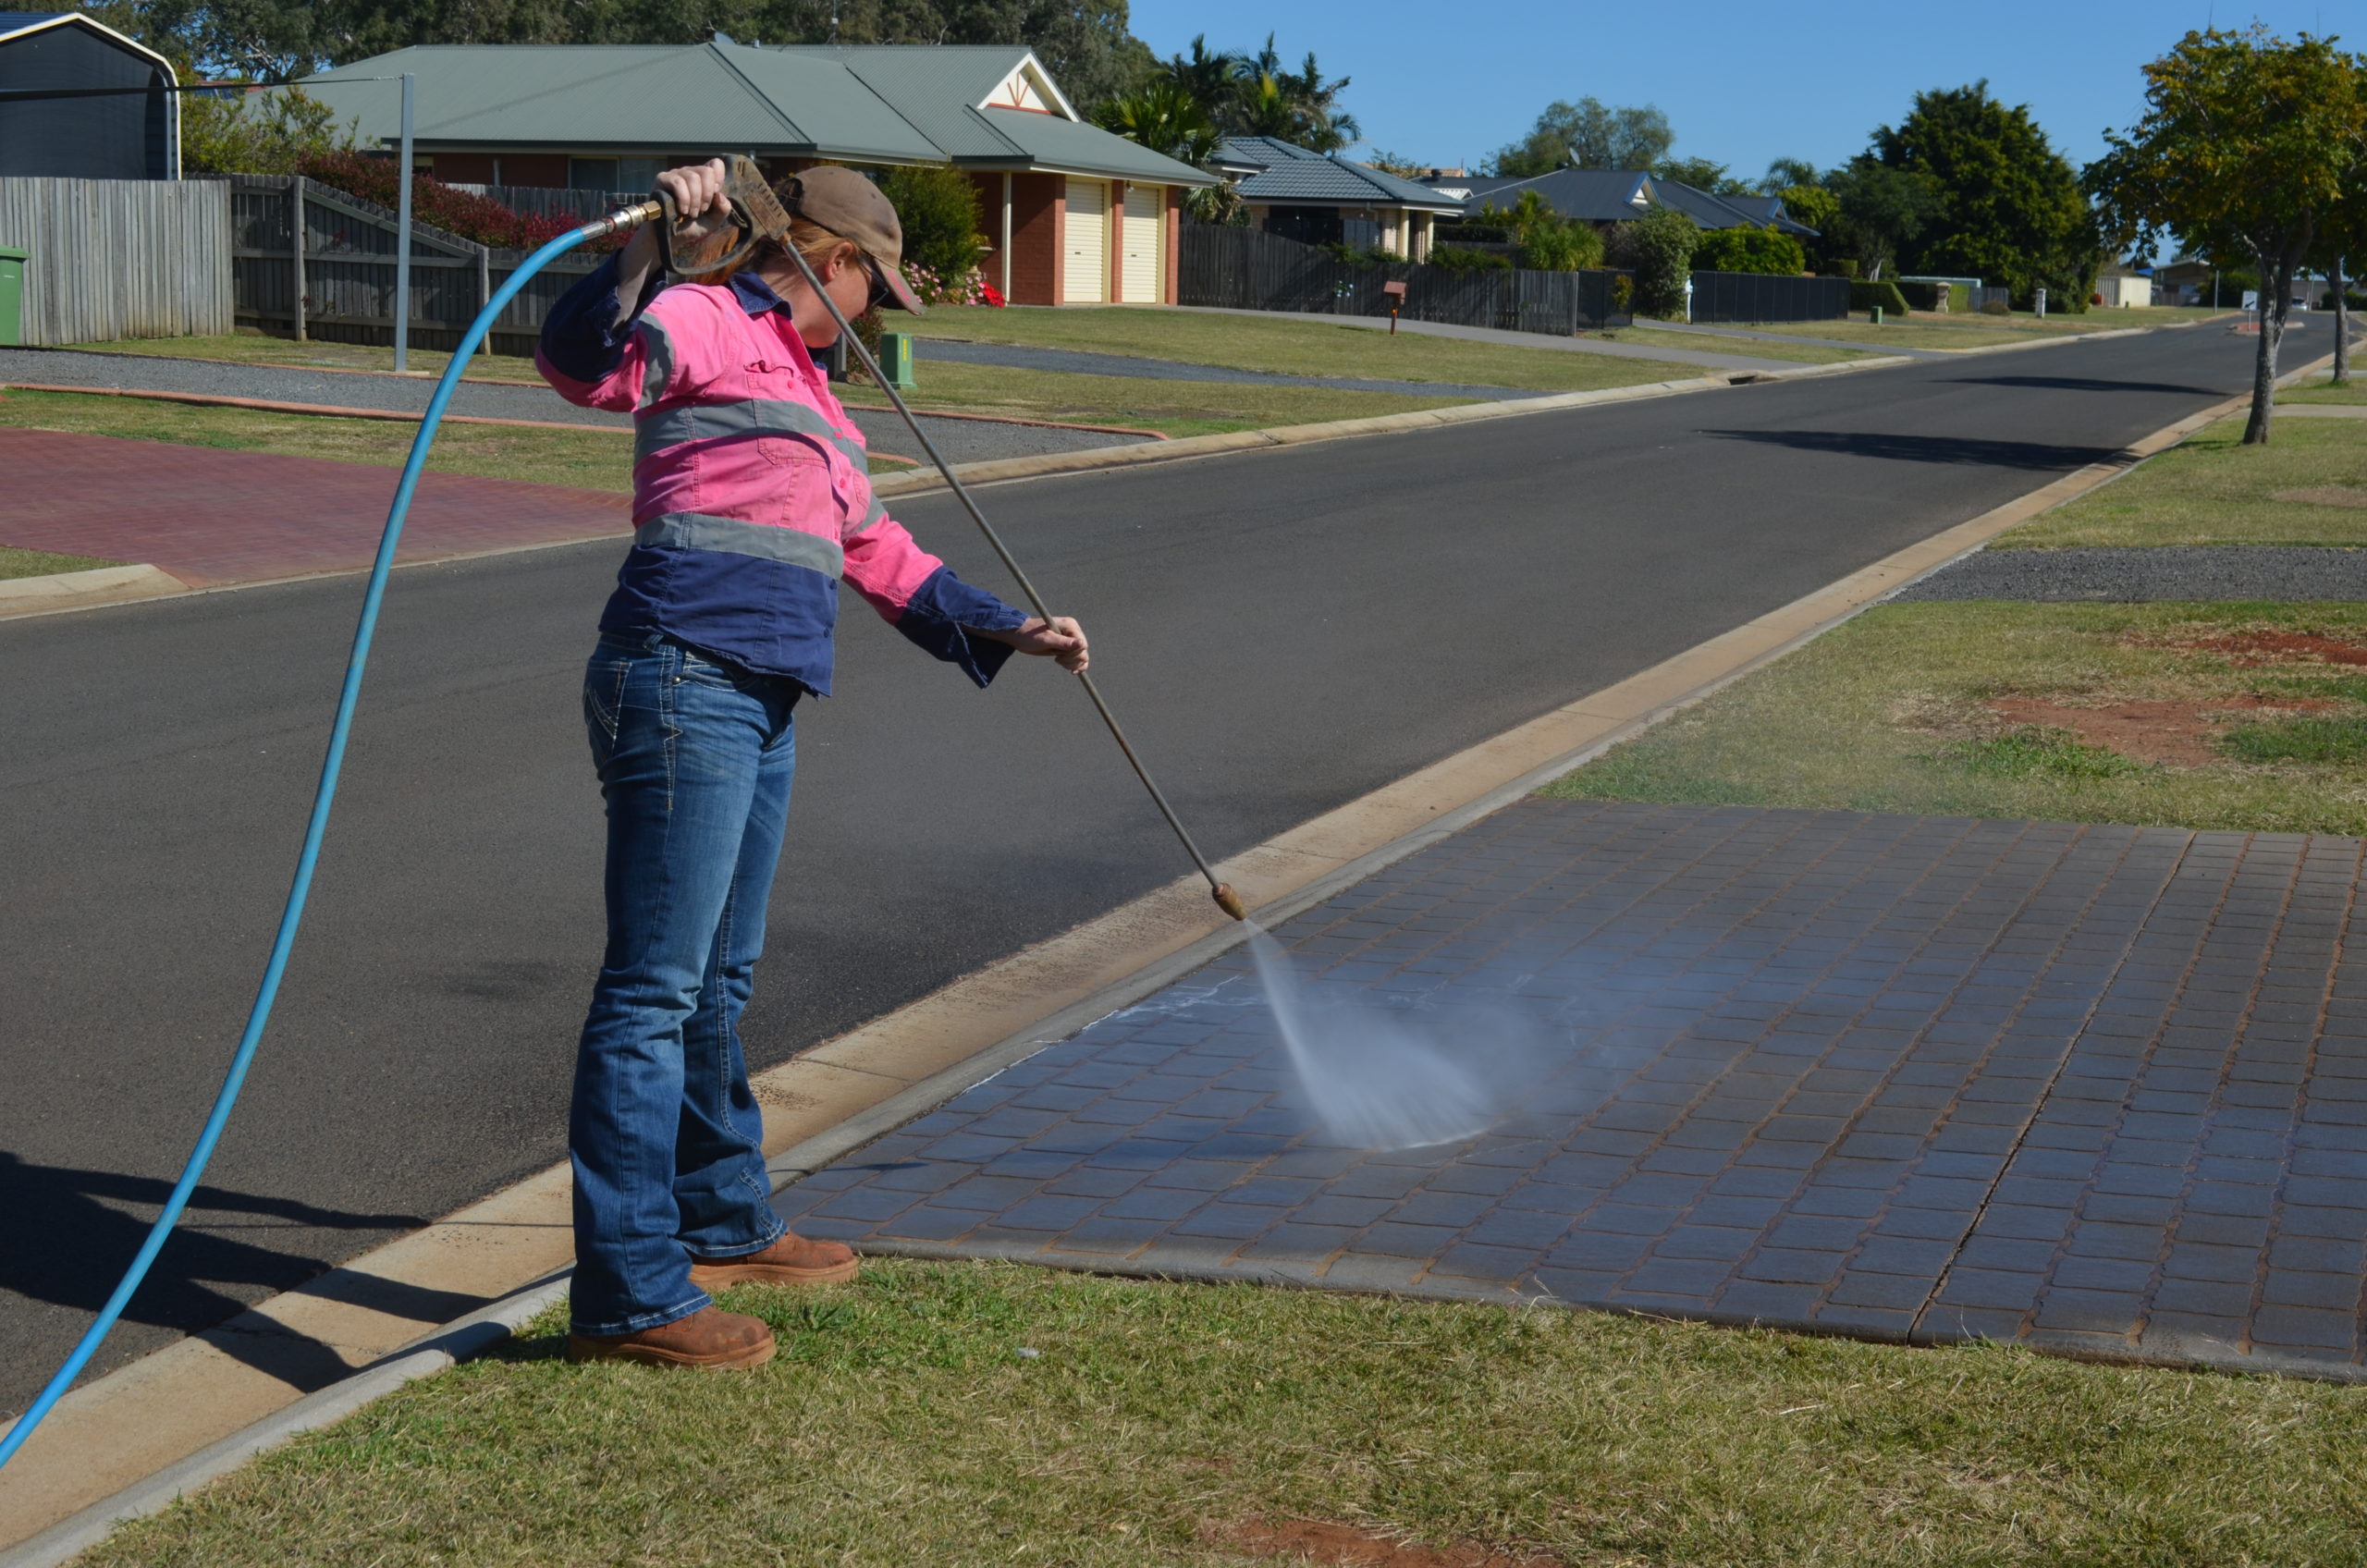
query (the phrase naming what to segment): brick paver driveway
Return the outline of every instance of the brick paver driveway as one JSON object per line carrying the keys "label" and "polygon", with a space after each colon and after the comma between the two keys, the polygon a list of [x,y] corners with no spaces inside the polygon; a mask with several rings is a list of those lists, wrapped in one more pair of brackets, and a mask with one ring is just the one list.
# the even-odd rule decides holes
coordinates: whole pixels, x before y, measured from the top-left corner
{"label": "brick paver driveway", "polygon": [[[374,554],[399,472],[391,467],[45,431],[0,428],[0,469],[8,479],[0,495],[0,544],[157,567],[192,586],[210,587],[367,568]],[[412,562],[631,533],[631,497],[614,493],[428,472],[415,491],[399,559]]]}
{"label": "brick paver driveway", "polygon": [[1380,1156],[1330,1145],[1311,1124],[1244,955],[1232,955],[779,1194],[776,1205],[803,1229],[877,1251],[1508,1301],[1526,1298],[1927,1342],[1985,1336],[2071,1353],[2357,1378],[2367,1206],[2367,963],[2349,950],[2361,844],[2346,839],[1728,808],[1528,801],[1424,851],[1282,928],[1300,965],[1443,1014],[1471,997],[1502,998],[1551,1026],[1558,1055],[1505,1121],[1467,1143]]}

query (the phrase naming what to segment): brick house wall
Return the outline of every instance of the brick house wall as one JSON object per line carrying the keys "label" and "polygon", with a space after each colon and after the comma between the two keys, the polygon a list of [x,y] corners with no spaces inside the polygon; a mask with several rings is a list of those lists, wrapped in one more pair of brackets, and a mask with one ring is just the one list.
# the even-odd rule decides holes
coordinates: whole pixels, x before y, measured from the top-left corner
{"label": "brick house wall", "polygon": [[[1010,300],[1014,304],[1052,305],[1059,302],[1058,291],[1061,234],[1064,215],[1064,181],[1061,176],[1039,173],[1012,174],[1012,251]],[[1000,203],[999,176],[996,201]]]}

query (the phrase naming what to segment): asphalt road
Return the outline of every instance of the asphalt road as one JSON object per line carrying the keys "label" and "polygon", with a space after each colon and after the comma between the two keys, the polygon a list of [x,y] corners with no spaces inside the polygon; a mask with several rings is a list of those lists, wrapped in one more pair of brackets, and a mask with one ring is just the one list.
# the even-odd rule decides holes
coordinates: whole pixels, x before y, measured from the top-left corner
{"label": "asphalt road", "polygon": [[[1104,687],[1206,849],[1226,854],[1673,654],[2083,464],[2248,383],[2250,340],[2190,330],[991,488],[984,498],[1044,589],[1094,630]],[[403,570],[392,591],[309,920],[265,1046],[193,1215],[97,1365],[110,1367],[560,1158],[570,1055],[598,949],[599,807],[581,731],[576,681],[618,555],[608,543]],[[0,624],[1,949],[10,956],[0,1025],[0,1412],[19,1410],[111,1285],[197,1131],[249,1000],[292,863],[361,585],[348,577]],[[1080,696],[1048,665],[1015,668],[982,694],[852,606],[838,697],[800,712],[802,777],[748,1047],[760,1067],[1188,870]],[[1001,581],[947,500],[921,498],[901,514],[968,577]],[[2326,349],[2314,322],[2288,349],[2292,364]]]}

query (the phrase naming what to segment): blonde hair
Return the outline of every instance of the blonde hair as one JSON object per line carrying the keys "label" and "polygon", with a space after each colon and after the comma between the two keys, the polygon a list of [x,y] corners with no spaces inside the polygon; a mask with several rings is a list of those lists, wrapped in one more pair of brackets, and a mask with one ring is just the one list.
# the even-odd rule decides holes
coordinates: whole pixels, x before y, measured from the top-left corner
{"label": "blonde hair", "polygon": [[[819,278],[831,256],[840,246],[852,246],[853,242],[800,215],[791,218],[788,239]],[[744,270],[761,270],[767,263],[786,257],[789,247],[777,238],[767,238],[748,259],[736,267],[696,276],[693,280],[701,285],[726,285],[734,272]],[[788,195],[782,190],[784,203]]]}

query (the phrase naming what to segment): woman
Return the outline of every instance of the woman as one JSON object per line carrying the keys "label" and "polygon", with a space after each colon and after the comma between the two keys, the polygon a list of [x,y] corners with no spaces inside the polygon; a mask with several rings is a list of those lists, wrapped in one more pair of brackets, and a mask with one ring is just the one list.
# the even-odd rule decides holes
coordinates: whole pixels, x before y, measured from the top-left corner
{"label": "woman", "polygon": [[[831,313],[777,240],[741,273],[661,289],[655,236],[644,229],[553,307],[536,362],[561,397],[636,415],[634,536],[587,670],[583,705],[607,815],[606,955],[580,1046],[570,1130],[577,1256],[570,1355],[700,1367],[753,1367],[771,1358],[775,1341],[761,1319],[715,1308],[705,1289],[739,1281],[813,1285],[852,1278],[856,1260],[845,1246],[791,1236],[769,1208],[760,1123],[735,1030],[750,991],[791,791],[795,704],[828,691],[838,584],[841,579],[909,638],[985,686],[1013,649],[1085,669],[1087,643],[1074,620],[1033,619],[956,578],[889,517],[870,491],[863,441],[812,359],[839,336]],[[877,304],[920,310],[900,274],[901,226],[888,199],[855,171],[825,166],[784,184],[793,243],[845,317]],[[729,214],[717,160],[658,176],[694,236]]]}

